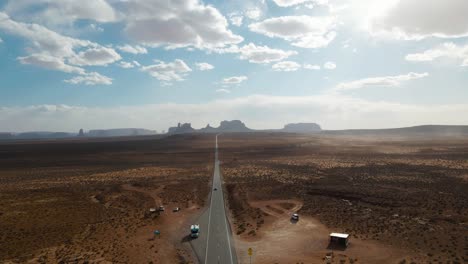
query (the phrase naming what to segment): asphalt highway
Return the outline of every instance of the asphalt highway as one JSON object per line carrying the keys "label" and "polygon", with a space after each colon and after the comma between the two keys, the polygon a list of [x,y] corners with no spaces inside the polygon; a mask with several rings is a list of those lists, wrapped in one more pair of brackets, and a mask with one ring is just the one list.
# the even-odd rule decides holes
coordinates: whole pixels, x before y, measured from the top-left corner
{"label": "asphalt highway", "polygon": [[213,264],[220,263],[233,264],[238,262],[235,254],[229,223],[227,217],[224,199],[220,169],[218,157],[218,134],[216,137],[215,164],[211,197],[211,200],[208,214],[208,224],[205,259],[205,264]]}

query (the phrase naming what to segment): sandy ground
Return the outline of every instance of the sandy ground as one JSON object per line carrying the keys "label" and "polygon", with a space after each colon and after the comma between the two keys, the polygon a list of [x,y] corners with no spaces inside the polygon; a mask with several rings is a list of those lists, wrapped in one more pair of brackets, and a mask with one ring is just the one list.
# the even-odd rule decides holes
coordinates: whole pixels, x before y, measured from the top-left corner
{"label": "sandy ground", "polygon": [[[0,146],[4,155],[0,163],[0,263],[193,263],[197,262],[187,238],[190,226],[206,205],[212,171],[214,136],[189,136],[163,138],[147,138],[143,140],[91,141],[82,140],[75,142],[66,141],[22,143]],[[150,213],[149,208],[157,208],[164,204],[166,211],[159,213]],[[154,229],[161,232],[160,237],[154,237]],[[180,212],[172,212],[173,207],[181,207]]]}
{"label": "sandy ground", "polygon": [[370,241],[362,241],[358,239],[351,239],[352,243],[345,251],[328,250],[330,230],[316,219],[305,216],[300,216],[300,220],[296,222],[291,220],[291,215],[296,212],[300,212],[302,206],[302,202],[295,200],[270,200],[268,201],[253,201],[249,203],[253,208],[258,208],[267,215],[265,219],[266,223],[262,229],[255,237],[243,238],[237,235],[235,240],[237,253],[241,263],[249,263],[250,257],[248,254],[248,248],[252,248],[254,253],[251,258],[252,263],[326,263],[326,254],[332,256],[328,263],[343,263],[342,261],[357,263],[396,263],[406,254],[402,251]]}
{"label": "sandy ground", "polygon": [[[329,233],[338,232],[351,234],[351,245],[344,251],[333,250],[334,262],[342,263],[468,263],[468,181],[468,139],[435,139],[417,138],[405,139],[327,137],[321,136],[281,135],[272,133],[262,137],[236,134],[222,136],[220,141],[222,166],[232,219],[232,224],[239,250],[239,257],[247,262],[247,248],[254,248],[255,263],[324,263],[326,255],[332,253],[327,247]],[[302,219],[295,225],[289,222],[291,211],[297,209]]]}

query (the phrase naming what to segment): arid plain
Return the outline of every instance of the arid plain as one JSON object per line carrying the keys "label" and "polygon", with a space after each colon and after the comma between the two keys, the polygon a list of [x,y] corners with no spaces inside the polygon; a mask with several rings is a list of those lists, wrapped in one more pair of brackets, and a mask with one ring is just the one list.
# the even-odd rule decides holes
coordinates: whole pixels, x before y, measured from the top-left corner
{"label": "arid plain", "polygon": [[[468,138],[401,138],[351,137],[324,135],[302,135],[279,133],[222,134],[219,138],[219,152],[235,246],[240,264],[248,261],[247,248],[253,248],[252,263],[325,263],[327,255],[333,255],[332,263],[467,263],[468,256]],[[196,222],[207,205],[214,160],[214,134],[194,134],[163,137],[142,137],[95,140],[89,139],[7,143],[0,143],[0,263],[198,263],[187,238],[189,224]],[[345,251],[327,249],[329,232],[344,232],[351,234],[350,245]],[[294,211],[300,214],[300,221],[294,224],[288,220]],[[151,214],[148,209],[165,205],[166,211]],[[160,230],[161,236],[153,236],[153,230]],[[181,207],[180,212],[172,212],[173,207]]]}

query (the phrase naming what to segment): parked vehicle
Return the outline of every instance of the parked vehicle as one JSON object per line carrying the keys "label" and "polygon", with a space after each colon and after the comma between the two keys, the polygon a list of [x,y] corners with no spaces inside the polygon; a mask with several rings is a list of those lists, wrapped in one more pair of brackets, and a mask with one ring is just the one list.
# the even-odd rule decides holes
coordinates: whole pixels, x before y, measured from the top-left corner
{"label": "parked vehicle", "polygon": [[198,224],[194,224],[196,225],[191,225],[190,231],[192,232],[190,234],[191,238],[197,238],[199,237],[199,233],[200,229]]}
{"label": "parked vehicle", "polygon": [[296,221],[300,220],[299,219],[299,215],[296,213],[294,213],[291,218],[291,220]]}

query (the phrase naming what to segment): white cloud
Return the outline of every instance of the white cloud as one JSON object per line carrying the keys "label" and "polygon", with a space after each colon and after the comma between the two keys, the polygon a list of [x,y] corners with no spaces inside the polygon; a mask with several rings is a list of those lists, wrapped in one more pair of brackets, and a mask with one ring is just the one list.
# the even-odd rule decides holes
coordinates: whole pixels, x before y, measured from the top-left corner
{"label": "white cloud", "polygon": [[312,8],[314,5],[324,5],[328,4],[328,0],[273,0],[278,6],[283,7],[289,7],[302,4],[309,3],[307,4],[306,4],[308,8]]}
{"label": "white cloud", "polygon": [[430,75],[427,73],[417,73],[411,72],[404,75],[391,76],[375,77],[367,78],[349,82],[343,82],[337,85],[334,90],[335,91],[353,90],[358,89],[369,87],[384,86],[398,86],[405,82],[412,80],[421,79]]}
{"label": "white cloud", "polygon": [[52,56],[63,58],[64,57],[73,57],[75,54],[74,49],[98,44],[87,41],[64,36],[39,25],[26,23],[17,22],[13,20],[5,13],[0,12],[0,29],[10,34],[22,37],[30,41],[31,46],[30,50],[35,53],[46,53]]}
{"label": "white cloud", "polygon": [[229,15],[229,19],[232,25],[239,27],[242,25],[243,21],[243,16],[235,13]]}
{"label": "white cloud", "polygon": [[80,66],[105,66],[109,64],[113,63],[121,59],[121,57],[114,49],[101,46],[97,46],[99,47],[94,47],[80,52],[74,56],[68,59],[69,63]]}
{"label": "white cloud", "polygon": [[232,46],[225,49],[220,49],[216,52],[223,53],[238,53],[240,54],[239,58],[243,60],[247,60],[252,63],[258,63],[265,64],[269,63],[283,60],[291,56],[299,54],[296,51],[276,49],[271,48],[267,46],[258,46],[253,43],[248,44],[243,46],[239,48],[238,46]]}
{"label": "white cloud", "polygon": [[272,69],[276,71],[286,71],[284,72],[296,71],[301,68],[301,65],[293,61],[281,61],[283,62],[279,62],[273,65],[272,64]]}
{"label": "white cloud", "polygon": [[203,71],[211,70],[214,69],[214,66],[208,63],[203,62],[201,63],[196,63],[195,65],[197,66],[198,70]]}
{"label": "white cloud", "polygon": [[93,23],[89,25],[89,28],[93,31],[98,32],[102,32],[105,30],[101,27],[100,27],[97,25]]}
{"label": "white cloud", "polygon": [[161,81],[167,82],[178,81],[183,81],[185,76],[188,72],[192,71],[190,67],[181,59],[177,59],[172,62],[167,63],[162,61],[155,61],[157,64],[142,67],[141,70],[148,73],[153,77]]}
{"label": "white cloud", "polygon": [[231,84],[238,84],[242,83],[242,82],[247,80],[249,78],[246,76],[234,76],[225,78],[222,80],[222,84],[230,85]]}
{"label": "white cloud", "polygon": [[[112,63],[121,59],[120,55],[111,48],[104,47],[94,42],[64,36],[37,24],[23,23],[12,20],[6,13],[0,12],[0,28],[6,32],[13,35],[19,36],[28,40],[31,46],[26,49],[29,55],[17,58],[23,64],[30,64],[39,67],[71,73],[86,75],[75,80],[90,79],[89,83],[92,83],[94,78],[96,83],[102,83],[109,84],[109,79],[102,78],[94,73],[86,73],[84,69],[76,66],[102,66]],[[77,49],[82,51],[77,53]]]}
{"label": "white cloud", "polygon": [[240,36],[236,35],[229,30],[227,19],[214,7],[210,5],[205,5],[197,0],[184,0],[178,1],[156,0],[132,0],[120,3],[125,14],[125,22],[126,20],[125,32],[134,40],[144,44],[155,46],[165,46],[169,48],[192,47],[203,49],[222,47],[226,45],[240,43],[244,39]]}
{"label": "white cloud", "polygon": [[132,46],[127,44],[122,46],[117,46],[117,48],[121,51],[133,54],[147,54],[148,52],[146,48],[138,45],[134,46]]}
{"label": "white cloud", "polygon": [[77,76],[65,81],[67,83],[73,84],[98,85],[111,85],[112,83],[112,79],[108,77],[95,72],[90,72],[92,73],[87,73],[83,75]]}
{"label": "white cloud", "polygon": [[319,70],[321,69],[320,65],[304,64],[303,67],[304,69],[315,70]]}
{"label": "white cloud", "polygon": [[249,9],[244,12],[245,16],[249,18],[250,19],[254,20],[258,20],[262,15],[262,11],[258,8],[252,8],[250,9]]}
{"label": "white cloud", "polygon": [[141,65],[139,62],[134,60],[133,63],[135,66],[140,67]]}
{"label": "white cloud", "polygon": [[250,24],[249,28],[251,31],[265,35],[269,37],[277,37],[291,42],[295,46],[305,48],[319,48],[327,46],[336,36],[334,29],[336,25],[335,19],[333,17],[325,16],[320,17],[304,16],[285,16],[272,18],[256,23]]}
{"label": "white cloud", "polygon": [[45,54],[31,54],[33,55],[22,57],[18,57],[18,61],[23,64],[29,64],[38,66],[46,69],[62,71],[67,73],[71,73],[84,74],[85,70],[81,68],[65,64],[63,60],[59,58]]}
{"label": "white cloud", "polygon": [[112,6],[105,0],[82,0],[78,1],[74,0],[11,0],[5,5],[4,10],[9,14],[16,18],[26,21],[34,22],[50,26],[62,24],[71,24],[77,20],[93,20],[99,22],[113,22],[117,20],[117,15]]}
{"label": "white cloud", "polygon": [[450,42],[441,44],[437,47],[427,50],[422,53],[418,53],[410,54],[406,56],[406,60],[416,62],[422,62],[433,61],[437,59],[446,58],[461,61],[461,66],[468,67],[468,45],[460,46]]}
{"label": "white cloud", "polygon": [[[386,0],[385,9],[381,10],[378,15],[370,18],[369,25],[370,29],[373,34],[382,34],[403,39],[420,39],[433,36],[433,37],[448,38],[461,37],[468,36],[468,18],[467,14],[468,6],[468,1],[464,0],[402,0],[393,1]],[[380,0],[378,4],[382,5]]]}
{"label": "white cloud", "polygon": [[216,124],[223,120],[241,119],[249,127],[258,129],[265,128],[282,128],[286,123],[297,122],[316,122],[326,129],[347,129],[400,127],[427,124],[437,124],[468,125],[468,115],[460,115],[468,112],[468,107],[467,103],[445,105],[441,104],[405,104],[380,101],[376,102],[339,95],[299,96],[283,96],[251,95],[251,96],[228,99],[221,99],[195,104],[185,104],[169,103],[127,106],[122,105],[113,107],[90,107],[59,105],[43,105],[19,107],[0,107],[0,131],[39,131],[44,130],[77,132],[81,128],[86,130],[93,129],[131,127],[141,127],[159,130],[166,130],[170,126],[174,126],[178,121],[191,123],[196,128],[204,127],[208,123]]}
{"label": "white cloud", "polygon": [[128,69],[129,68],[134,68],[135,66],[134,64],[129,62],[121,61],[118,65],[119,67]]}
{"label": "white cloud", "polygon": [[329,62],[331,61],[327,62],[326,62],[323,67],[326,69],[331,70],[337,69],[335,68],[337,67],[336,64],[333,62]]}
{"label": "white cloud", "polygon": [[230,93],[230,90],[222,88],[223,89],[217,89],[216,92],[219,93]]}

